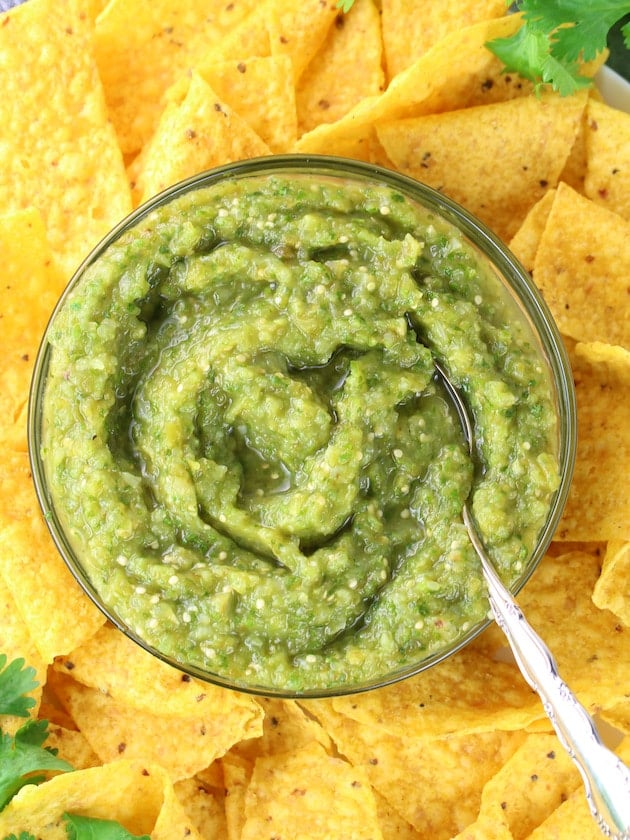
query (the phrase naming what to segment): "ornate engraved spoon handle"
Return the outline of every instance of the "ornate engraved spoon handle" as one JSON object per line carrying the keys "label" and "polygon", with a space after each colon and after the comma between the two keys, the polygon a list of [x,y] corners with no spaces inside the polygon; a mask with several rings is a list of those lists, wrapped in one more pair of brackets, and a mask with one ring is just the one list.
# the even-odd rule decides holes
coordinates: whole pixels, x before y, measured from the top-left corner
{"label": "ornate engraved spoon handle", "polygon": [[518,665],[525,679],[538,694],[560,741],[578,768],[582,776],[590,809],[605,836],[624,840],[630,839],[630,769],[610,750],[602,743],[592,719],[565,682],[559,676],[554,658],[547,646],[527,621],[515,600],[500,579],[481,542],[469,508],[464,505],[464,520],[475,549],[480,559],[488,588],[491,607],[495,618],[508,640]]}

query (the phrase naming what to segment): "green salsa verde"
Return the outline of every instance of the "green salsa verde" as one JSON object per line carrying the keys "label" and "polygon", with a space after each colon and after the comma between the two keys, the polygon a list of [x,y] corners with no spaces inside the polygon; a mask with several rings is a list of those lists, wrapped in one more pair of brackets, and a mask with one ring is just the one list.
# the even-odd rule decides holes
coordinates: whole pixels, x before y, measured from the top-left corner
{"label": "green salsa verde", "polygon": [[[41,452],[54,509],[89,580],[104,605],[138,637],[165,656],[236,683],[294,692],[365,684],[440,652],[485,619],[488,609],[485,586],[461,518],[462,505],[473,486],[473,510],[500,573],[511,584],[523,574],[557,488],[556,417],[549,374],[529,326],[483,257],[454,227],[390,186],[330,176],[274,173],[219,181],[158,205],[109,245],[87,269],[63,302],[48,332],[51,354],[44,391]],[[433,356],[441,360],[464,393],[475,416],[478,465],[470,463],[458,418],[435,374]]]}

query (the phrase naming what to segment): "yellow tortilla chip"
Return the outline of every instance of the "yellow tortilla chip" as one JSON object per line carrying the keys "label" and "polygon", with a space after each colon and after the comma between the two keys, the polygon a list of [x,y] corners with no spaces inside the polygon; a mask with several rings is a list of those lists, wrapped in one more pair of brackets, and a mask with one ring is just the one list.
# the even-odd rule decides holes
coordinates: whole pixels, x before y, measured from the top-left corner
{"label": "yellow tortilla chip", "polygon": [[576,552],[555,558],[545,557],[529,583],[521,592],[518,599],[526,616],[553,652],[562,676],[591,714],[618,704],[626,697],[630,678],[629,631],[622,626],[615,615],[594,605],[590,596],[599,574],[599,560],[591,555]]}
{"label": "yellow tortilla chip", "polygon": [[258,840],[265,835],[296,840],[327,840],[332,837],[345,838],[349,840],[381,840],[382,836],[377,817],[376,804],[368,779],[363,771],[338,758],[330,756],[318,743],[301,749],[257,759],[247,792],[245,804],[245,820],[241,840]]}
{"label": "yellow tortilla chip", "polygon": [[555,198],[556,190],[552,189],[547,192],[530,210],[516,233],[509,242],[509,248],[521,262],[526,269],[531,272],[533,268],[538,247],[548,219]]}
{"label": "yellow tortilla chip", "polygon": [[180,106],[172,103],[167,106],[154,136],[142,155],[135,190],[143,202],[174,183],[213,167],[238,160],[270,154],[270,149],[244,120],[223,102],[199,75],[193,74],[186,97]]}
{"label": "yellow tortilla chip", "polygon": [[0,52],[3,57],[0,73],[4,111],[0,115],[4,127],[2,151],[3,165],[0,174],[0,204],[5,212],[16,211],[34,205],[42,214],[55,261],[68,278],[91,249],[132,207],[122,159],[113,128],[108,120],[100,80],[91,49],[91,24],[80,0],[69,0],[61,6],[51,0],[31,0],[4,16],[0,32]]}
{"label": "yellow tortilla chip", "polygon": [[55,663],[56,670],[89,687],[105,693],[121,704],[139,710],[189,717],[226,717],[226,725],[237,722],[248,738],[262,735],[262,709],[253,697],[223,689],[184,674],[153,656],[109,624],[67,656],[59,656]]}
{"label": "yellow tortilla chip", "polygon": [[57,550],[44,523],[33,487],[28,456],[26,452],[7,452],[5,456],[3,480],[0,495],[0,570],[44,662],[49,664],[56,655],[68,652],[95,633],[105,620],[102,614],[85,595],[68,570]]}
{"label": "yellow tortilla chip", "polygon": [[393,736],[376,727],[362,724],[335,712],[331,701],[315,701],[306,705],[332,736],[339,752],[353,764],[364,770],[372,785],[403,818],[425,836],[448,839],[475,819],[479,809],[483,786],[501,767],[526,737],[520,733],[489,732],[476,735],[427,740]]}
{"label": "yellow tortilla chip", "polygon": [[297,119],[291,60],[287,55],[256,57],[214,64],[206,63],[198,72],[220,99],[243,119],[274,153],[287,152],[297,138]]}
{"label": "yellow tortilla chip", "polygon": [[628,314],[628,277],[630,273],[630,222],[580,195],[566,185],[560,183],[536,255],[533,270],[534,280],[544,297],[562,333],[578,341],[617,344],[630,348],[630,318]]}
{"label": "yellow tortilla chip", "polygon": [[338,120],[365,97],[378,95],[384,87],[384,76],[381,65],[382,45],[379,14],[373,0],[358,0],[348,14],[339,13],[329,31],[327,39],[301,76],[296,94],[299,129],[300,134],[311,130],[321,123],[329,123]]}
{"label": "yellow tortilla chip", "polygon": [[203,840],[216,840],[216,838],[226,838],[227,832],[223,791],[209,790],[195,778],[178,781],[174,786],[176,796],[188,819],[195,827]]}
{"label": "yellow tortilla chip", "polygon": [[454,199],[487,224],[503,239],[508,240],[515,234],[527,213],[548,189],[555,186],[574,141],[585,102],[585,96],[565,97],[549,94],[539,98],[529,97],[441,114],[383,123],[377,127],[377,134],[388,156],[398,170],[423,182]]}
{"label": "yellow tortilla chip", "polygon": [[[557,840],[557,838],[575,838],[581,840],[602,840],[602,832],[590,811],[582,785],[546,819],[546,820],[529,835],[528,840]],[[630,763],[630,738],[626,738],[615,751],[625,763]]]}
{"label": "yellow tortilla chip", "polygon": [[165,713],[158,707],[152,712],[137,709],[121,703],[97,689],[92,689],[60,674],[53,674],[50,679],[56,693],[101,761],[105,763],[122,757],[156,762],[166,769],[173,781],[190,777],[207,766],[236,742],[250,735],[249,720],[243,721],[242,716],[230,713],[229,702],[226,697],[224,713],[205,714],[202,708],[195,716]]}
{"label": "yellow tortilla chip", "polygon": [[101,761],[81,732],[75,729],[69,729],[55,724],[49,726],[46,747],[58,750],[58,757],[68,762],[76,770],[99,766]]}
{"label": "yellow tortilla chip", "polygon": [[241,840],[242,833],[245,822],[245,803],[247,791],[253,770],[253,761],[241,757],[231,751],[220,760],[224,776],[226,792],[225,803],[227,834],[228,840]]}
{"label": "yellow tortilla chip", "polygon": [[108,108],[123,151],[126,155],[135,154],[148,141],[156,127],[163,107],[162,97],[175,80],[205,57],[208,52],[219,45],[224,37],[257,8],[255,0],[233,0],[229,4],[215,0],[191,0],[184,5],[174,0],[112,0],[97,19],[94,37],[96,59],[103,84]]}
{"label": "yellow tortilla chip", "polygon": [[630,626],[630,542],[610,541],[608,545],[600,576],[593,590],[593,602],[601,609],[608,609],[621,619],[625,625]]}
{"label": "yellow tortilla chip", "polygon": [[627,432],[630,427],[630,405],[628,398],[630,383],[630,351],[623,348],[597,343],[576,345],[571,355],[577,398],[579,432],[576,465],[568,501],[555,538],[559,540],[630,540],[630,495],[627,491],[627,479],[630,469],[630,440]]}
{"label": "yellow tortilla chip", "polygon": [[295,701],[262,697],[259,701],[264,713],[263,730],[261,737],[251,739],[235,746],[233,751],[239,756],[253,763],[258,756],[275,754],[305,746],[313,742],[317,742],[330,752],[332,747],[330,737],[318,722],[307,715]]}
{"label": "yellow tortilla chip", "polygon": [[290,57],[293,67],[293,80],[297,83],[305,69],[325,41],[328,32],[338,14],[336,0],[303,0],[299,3],[288,3],[284,0],[268,0],[266,11],[270,34],[272,55],[285,54]]}
{"label": "yellow tortilla chip", "polygon": [[2,353],[0,357],[0,438],[11,448],[26,451],[26,428],[24,420],[34,362],[45,327],[64,284],[61,275],[54,267],[43,221],[39,210],[31,207],[0,217],[0,248],[3,260],[3,282],[0,288],[0,318],[2,325]]}
{"label": "yellow tortilla chip", "polygon": [[588,103],[586,115],[585,143],[587,160],[584,187],[585,194],[595,202],[620,215],[630,221],[630,167],[628,163],[628,148],[630,148],[630,115],[622,111],[592,99]]}
{"label": "yellow tortilla chip", "polygon": [[414,4],[405,0],[383,0],[382,7],[383,34],[388,78],[390,79],[407,68],[429,49],[452,32],[485,20],[502,17],[507,10],[504,0],[454,0],[450,0],[448,4],[436,3],[431,0],[415,0]]}
{"label": "yellow tortilla chip", "polygon": [[508,16],[498,20],[486,22],[459,30],[446,37],[405,71],[397,76],[380,96],[368,97],[361,101],[336,123],[323,124],[302,136],[296,145],[296,151],[308,153],[327,153],[333,148],[337,154],[357,156],[379,122],[453,110],[523,95],[531,89],[524,83],[502,74],[502,63],[484,47],[487,40],[512,34],[518,26],[518,16]]}
{"label": "yellow tortilla chip", "polygon": [[373,790],[374,796],[376,802],[378,819],[380,825],[384,840],[411,840],[422,840],[423,835],[404,819],[377,790]]}
{"label": "yellow tortilla chip", "polygon": [[492,836],[502,836],[503,829],[507,838],[518,837],[527,838],[531,831],[541,824],[580,784],[580,777],[577,769],[554,735],[536,734],[528,736],[524,742],[486,784],[483,790],[479,815],[475,822],[459,834],[455,840],[480,840]]}
{"label": "yellow tortilla chip", "polygon": [[61,774],[38,786],[28,785],[0,813],[0,833],[2,837],[13,832],[16,836],[22,831],[34,833],[42,840],[67,840],[66,825],[62,814],[68,813],[100,819],[117,821],[134,834],[149,834],[153,840],[201,840],[200,836],[186,815],[176,796],[167,774],[160,766],[145,762],[118,761],[111,764]]}

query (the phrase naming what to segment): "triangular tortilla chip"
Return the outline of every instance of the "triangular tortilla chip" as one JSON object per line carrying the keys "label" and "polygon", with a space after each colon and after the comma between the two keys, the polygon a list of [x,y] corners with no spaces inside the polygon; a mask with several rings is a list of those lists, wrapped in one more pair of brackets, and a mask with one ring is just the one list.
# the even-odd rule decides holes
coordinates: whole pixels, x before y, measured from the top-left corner
{"label": "triangular tortilla chip", "polygon": [[578,419],[578,444],[575,470],[568,500],[555,539],[569,541],[630,540],[630,496],[627,485],[627,478],[630,473],[630,439],[627,432],[630,427],[630,351],[620,347],[598,343],[577,344],[571,354],[571,358],[577,395]]}
{"label": "triangular tortilla chip", "polygon": [[192,77],[187,95],[181,105],[170,103],[163,114],[156,132],[151,141],[141,155],[134,192],[143,202],[172,184],[216,166],[238,160],[270,154],[270,149],[245,121],[222,101],[196,72]]}
{"label": "triangular tortilla chip", "polygon": [[630,269],[630,222],[578,194],[565,184],[560,183],[537,251],[533,269],[534,281],[542,293],[562,333],[578,341],[587,342],[598,341],[630,347],[630,309],[628,305],[628,296]]}
{"label": "triangular tortilla chip", "polygon": [[587,106],[585,140],[587,158],[584,185],[584,193],[595,202],[622,216],[630,222],[630,164],[627,151],[630,147],[630,114],[591,99]]}
{"label": "triangular tortilla chip", "polygon": [[516,233],[510,241],[509,248],[520,261],[527,270],[531,272],[533,268],[538,247],[542,236],[555,198],[556,190],[552,189],[547,192],[530,210]]}
{"label": "triangular tortilla chip", "polygon": [[544,194],[546,190],[555,186],[573,144],[585,104],[585,95],[566,97],[549,94],[539,98],[529,97],[441,114],[384,123],[377,127],[377,134],[388,156],[399,170],[445,193],[489,225],[497,234],[506,240],[513,236],[529,210]]}
{"label": "triangular tortilla chip", "polygon": [[504,16],[506,9],[505,0],[451,0],[447,3],[437,3],[432,0],[415,0],[414,4],[406,0],[383,0],[382,7],[383,33],[388,79],[392,78],[407,68],[430,48],[452,32],[479,22]]}
{"label": "triangular tortilla chip", "polygon": [[91,249],[131,208],[129,189],[116,136],[107,114],[100,80],[91,47],[92,25],[79,0],[69,0],[61,5],[51,0],[31,0],[4,16],[0,32],[0,86],[3,92],[0,119],[3,125],[2,164],[0,171],[0,205],[5,213],[35,205],[42,214],[55,261],[68,278]]}
{"label": "triangular tortilla chip", "polygon": [[365,97],[379,94],[384,87],[384,76],[381,65],[382,45],[379,14],[373,0],[358,0],[348,14],[339,14],[329,32],[326,41],[301,76],[297,88],[296,96],[300,134],[311,130],[321,123],[329,123],[338,120]]}
{"label": "triangular tortilla chip", "polygon": [[626,626],[630,627],[630,542],[616,541],[609,541],[605,555],[600,576],[593,590],[593,602],[601,609],[607,609],[616,614]]}
{"label": "triangular tortilla chip", "polygon": [[184,4],[175,0],[112,0],[97,19],[95,31],[95,52],[108,106],[123,151],[127,156],[138,152],[149,139],[157,124],[163,107],[162,97],[173,82],[217,46],[231,31],[260,5],[253,0],[232,0],[229,4],[219,0],[189,0]]}

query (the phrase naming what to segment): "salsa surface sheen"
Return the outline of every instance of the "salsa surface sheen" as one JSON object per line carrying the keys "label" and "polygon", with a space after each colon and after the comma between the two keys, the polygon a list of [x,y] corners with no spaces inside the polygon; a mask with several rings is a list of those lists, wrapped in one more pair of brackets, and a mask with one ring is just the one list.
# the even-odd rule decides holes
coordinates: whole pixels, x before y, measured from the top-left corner
{"label": "salsa surface sheen", "polygon": [[[119,237],[86,270],[59,310],[47,336],[52,349],[43,402],[42,456],[53,503],[79,561],[102,602],[141,639],[167,657],[240,684],[299,691],[365,683],[419,661],[453,644],[488,614],[485,586],[461,519],[462,504],[474,484],[473,509],[492,556],[507,584],[522,576],[557,486],[556,419],[548,371],[528,325],[478,251],[454,228],[390,186],[322,176],[268,174],[235,179],[186,193],[155,209]],[[435,376],[433,356],[441,360],[464,392],[475,417],[478,467],[467,455],[458,418]]]}

